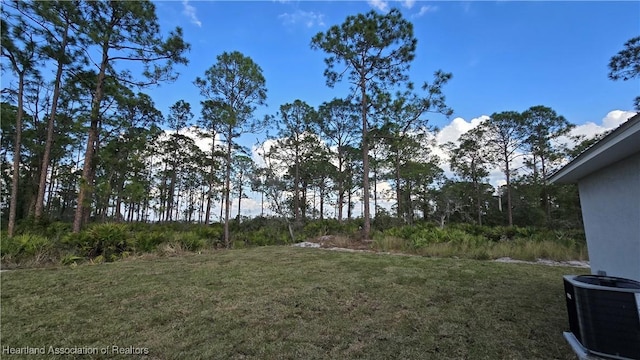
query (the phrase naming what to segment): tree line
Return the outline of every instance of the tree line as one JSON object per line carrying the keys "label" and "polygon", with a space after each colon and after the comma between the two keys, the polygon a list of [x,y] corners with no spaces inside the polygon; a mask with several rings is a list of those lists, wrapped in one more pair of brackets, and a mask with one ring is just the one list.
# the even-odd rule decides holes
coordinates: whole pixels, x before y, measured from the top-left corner
{"label": "tree line", "polygon": [[[308,219],[322,219],[332,211],[339,221],[355,218],[355,204],[362,202],[362,237],[369,238],[372,217],[410,224],[423,219],[443,225],[449,222],[470,222],[479,224],[532,225],[580,227],[578,194],[574,186],[549,186],[544,180],[565,160],[576,155],[594,139],[573,140],[579,145],[567,148],[565,139],[573,125],[551,108],[536,105],[523,112],[507,111],[494,113],[480,125],[442,148],[447,158],[438,157],[434,151],[436,130],[427,122],[430,114],[452,115],[443,91],[453,74],[435,70],[432,80],[416,85],[407,75],[417,44],[412,25],[395,9],[386,14],[371,12],[355,15],[311,38],[311,47],[325,54],[327,86],[348,82],[351,91],[314,107],[301,99],[281,105],[276,113],[260,118],[254,114],[267,100],[266,80],[260,66],[247,56],[236,51],[221,53],[206,72],[192,81],[200,93],[201,112],[196,117],[189,102],[180,98],[163,115],[143,89],[177,80],[176,66],[187,64],[190,45],[184,41],[180,27],[162,36],[152,2],[70,1],[12,1],[2,8],[2,41],[3,71],[11,71],[18,84],[2,89],[2,169],[3,202],[2,213],[12,237],[19,219],[72,221],[74,233],[90,222],[119,221],[180,221],[210,224],[216,219],[224,224],[224,242],[229,246],[230,221],[241,219],[242,202],[252,190],[288,225],[291,236]],[[276,130],[258,147],[261,161],[255,164],[251,150],[239,145],[239,137],[267,129]],[[395,203],[390,213],[380,203],[378,185],[388,184]],[[503,172],[506,184],[495,190],[488,180],[490,170],[496,166]],[[196,146],[196,138],[208,139],[209,149]],[[447,178],[442,167],[446,161],[455,176]],[[216,203],[220,204],[220,214],[211,214]],[[53,79],[42,75],[53,69]],[[237,212],[232,208],[234,197],[237,201]]]}

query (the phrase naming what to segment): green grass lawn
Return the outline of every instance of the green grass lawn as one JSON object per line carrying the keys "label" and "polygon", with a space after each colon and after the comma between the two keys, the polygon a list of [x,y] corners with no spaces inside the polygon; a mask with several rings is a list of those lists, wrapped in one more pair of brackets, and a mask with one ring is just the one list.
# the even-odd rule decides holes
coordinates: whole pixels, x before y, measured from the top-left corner
{"label": "green grass lawn", "polygon": [[[108,348],[108,355],[77,356],[81,358],[113,358],[113,345],[125,349],[146,348],[153,359],[199,358],[204,359],[337,359],[344,358],[391,359],[574,359],[573,354],[561,335],[568,327],[562,285],[562,274],[587,273],[584,269],[457,259],[437,259],[424,257],[342,252],[286,247],[261,247],[248,249],[191,254],[177,257],[142,258],[97,265],[20,270],[1,273],[1,347],[64,348],[73,347]],[[4,354],[2,358],[21,358]],[[54,358],[47,355],[30,358]]]}

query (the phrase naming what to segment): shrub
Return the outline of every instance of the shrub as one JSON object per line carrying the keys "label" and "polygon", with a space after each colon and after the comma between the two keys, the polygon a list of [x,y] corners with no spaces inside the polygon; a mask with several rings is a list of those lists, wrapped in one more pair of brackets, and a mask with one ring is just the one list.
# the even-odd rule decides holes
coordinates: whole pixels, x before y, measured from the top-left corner
{"label": "shrub", "polygon": [[290,237],[286,229],[281,229],[274,227],[269,227],[253,231],[247,232],[242,232],[234,235],[233,237],[235,241],[241,241],[248,245],[257,246],[280,245],[290,243]]}
{"label": "shrub", "polygon": [[69,265],[76,264],[77,266],[77,261],[81,260],[84,258],[83,257],[72,254],[68,254],[64,256],[63,256],[61,260],[61,264],[66,266]]}
{"label": "shrub", "polygon": [[90,258],[94,258],[98,256],[102,255],[106,261],[115,261],[125,252],[133,251],[134,241],[128,229],[127,225],[115,223],[106,223],[89,226],[89,228],[77,234],[69,234],[63,238],[63,243],[76,249],[80,255]]}
{"label": "shrub", "polygon": [[194,231],[201,239],[205,240],[205,242],[210,244],[215,247],[219,247],[219,246],[223,245],[223,232],[224,234],[223,228],[221,224],[214,224],[209,226],[205,225],[197,226]]}
{"label": "shrub", "polygon": [[164,242],[169,240],[170,238],[166,232],[151,231],[153,232],[136,232],[133,237],[134,248],[138,252],[150,252],[154,251],[157,247]]}
{"label": "shrub", "polygon": [[[232,223],[233,227],[231,230],[238,231],[253,231],[258,230],[265,227],[273,226],[274,223],[282,223],[281,219],[276,218],[262,217],[255,217],[257,218],[250,219],[239,224],[236,222]],[[223,225],[221,224],[216,224],[221,230]]]}
{"label": "shrub", "polygon": [[380,235],[374,236],[373,247],[374,249],[386,252],[399,251],[403,251],[407,250],[406,245],[407,241],[401,238],[390,236]]}
{"label": "shrub", "polygon": [[[243,222],[238,226],[236,230],[231,232],[231,243],[236,242],[243,242],[245,245],[260,246],[286,244],[291,242],[291,241],[286,223],[283,219],[273,218],[260,217]],[[298,239],[302,240],[304,231],[293,231]]]}
{"label": "shrub", "polygon": [[0,257],[4,258],[9,257],[15,257],[19,250],[18,243],[11,238],[3,234],[0,240]]}
{"label": "shrub", "polygon": [[384,211],[385,212],[379,212],[372,221],[371,225],[373,229],[382,231],[389,228],[394,227],[399,227],[403,225],[403,221],[395,216],[391,216],[388,212]]}
{"label": "shrub", "polygon": [[312,221],[305,224],[302,230],[302,233],[305,238],[311,238],[328,235],[335,235],[341,231],[341,227],[338,221],[334,219],[326,219],[322,220]]}
{"label": "shrub", "polygon": [[181,249],[187,251],[196,251],[202,249],[206,245],[205,241],[195,232],[191,231],[189,232],[183,232],[174,234],[172,242],[179,244]]}
{"label": "shrub", "polygon": [[52,245],[51,241],[47,238],[43,236],[35,234],[22,234],[11,238],[3,237],[0,247],[0,253],[3,257],[7,255],[16,258],[32,257],[40,254],[44,251],[51,249]]}

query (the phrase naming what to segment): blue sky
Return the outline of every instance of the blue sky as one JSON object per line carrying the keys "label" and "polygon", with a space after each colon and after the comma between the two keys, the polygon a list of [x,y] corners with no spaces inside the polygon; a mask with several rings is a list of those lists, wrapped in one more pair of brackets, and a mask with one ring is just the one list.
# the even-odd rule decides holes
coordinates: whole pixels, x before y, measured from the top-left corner
{"label": "blue sky", "polygon": [[453,78],[444,90],[448,103],[455,112],[450,119],[434,116],[430,123],[442,128],[457,116],[467,120],[496,112],[510,110],[523,111],[534,105],[549,106],[575,124],[598,123],[612,110],[631,110],[634,97],[640,94],[640,80],[614,82],[607,78],[609,59],[623,48],[623,44],[632,37],[640,35],[640,2],[549,2],[499,1],[461,2],[379,1],[340,1],[164,1],[156,2],[161,28],[167,31],[181,25],[186,39],[191,45],[189,66],[179,68],[180,78],[175,82],[150,91],[160,109],[166,114],[170,105],[181,98],[191,103],[198,115],[201,97],[192,82],[214,64],[219,53],[237,50],[252,58],[263,70],[268,90],[268,107],[257,110],[258,115],[275,113],[280,105],[299,98],[314,106],[348,93],[346,86],[327,88],[323,74],[325,53],[309,48],[312,35],[343,22],[346,16],[373,10],[384,13],[394,6],[401,10],[405,18],[412,22],[418,43],[416,57],[411,66],[410,77],[416,83],[431,79],[434,71],[440,69],[453,74]]}
{"label": "blue sky", "polygon": [[[300,99],[315,107],[336,97],[345,97],[350,93],[346,84],[330,88],[325,85],[325,53],[310,48],[311,38],[319,32],[342,23],[347,16],[374,10],[383,13],[394,7],[400,9],[406,19],[413,23],[417,45],[416,57],[411,65],[410,78],[416,84],[431,80],[436,69],[451,72],[454,76],[444,89],[448,105],[455,111],[451,118],[429,114],[430,124],[442,129],[435,139],[440,144],[454,140],[493,113],[510,110],[523,111],[534,105],[549,106],[578,126],[572,133],[589,136],[615,127],[630,117],[634,98],[640,94],[640,78],[625,82],[608,80],[608,61],[632,38],[640,35],[640,1],[614,2],[577,1],[563,2],[513,1],[430,2],[409,0],[334,1],[155,1],[161,29],[166,33],[178,26],[183,28],[185,40],[191,44],[188,66],[177,66],[180,76],[176,82],[143,91],[152,96],[158,108],[167,116],[170,105],[181,99],[191,103],[195,116],[199,117],[201,96],[192,82],[216,62],[216,56],[224,52],[239,51],[253,59],[263,70],[267,86],[267,106],[256,110],[257,117],[276,113],[280,105]],[[243,215],[257,215],[261,207],[254,193],[250,199],[243,200]],[[239,144],[249,147],[266,138],[264,133],[243,135]],[[488,178],[495,187],[504,181],[499,170],[494,168]],[[11,74],[3,73],[3,87],[13,83]],[[135,70],[138,66],[123,62],[116,68]],[[447,175],[452,176],[444,160],[441,165]],[[389,208],[394,202],[390,199],[381,206]],[[443,152],[434,147],[434,153],[442,156]],[[379,184],[380,192],[390,189]],[[210,147],[200,139],[199,145]]]}
{"label": "blue sky", "polygon": [[[323,74],[325,53],[310,48],[311,38],[319,32],[342,23],[347,16],[374,10],[383,13],[394,7],[399,8],[405,17],[414,24],[415,35],[418,40],[416,57],[411,66],[410,79],[417,84],[431,80],[434,71],[441,69],[454,75],[444,89],[448,104],[455,111],[452,117],[430,116],[430,123],[442,129],[437,138],[439,144],[454,140],[492,113],[510,110],[523,111],[534,105],[544,105],[552,108],[578,126],[572,133],[588,136],[615,127],[632,115],[633,99],[640,94],[640,80],[614,82],[607,78],[609,59],[622,49],[626,41],[640,34],[640,2],[560,2],[508,1],[438,2],[377,0],[373,1],[206,1],[168,1],[156,2],[161,28],[167,30],[182,26],[186,40],[192,45],[189,66],[179,68],[181,75],[177,82],[150,91],[159,108],[166,114],[169,106],[182,98],[194,105],[194,113],[199,114],[201,97],[192,82],[215,63],[217,54],[237,50],[252,58],[263,70],[267,85],[268,106],[257,111],[255,115],[275,114],[280,105],[300,99],[316,107],[323,102],[348,95],[348,85],[327,88]],[[252,196],[243,203],[243,215],[259,215],[259,197]],[[264,140],[264,133],[240,138],[240,144],[250,147],[258,140]],[[501,172],[494,168],[489,177],[490,183],[496,186],[504,182]],[[382,201],[381,206],[389,208],[394,203],[392,198]],[[388,184],[378,184],[380,191],[389,190]],[[442,162],[445,173],[451,176],[447,163]]]}

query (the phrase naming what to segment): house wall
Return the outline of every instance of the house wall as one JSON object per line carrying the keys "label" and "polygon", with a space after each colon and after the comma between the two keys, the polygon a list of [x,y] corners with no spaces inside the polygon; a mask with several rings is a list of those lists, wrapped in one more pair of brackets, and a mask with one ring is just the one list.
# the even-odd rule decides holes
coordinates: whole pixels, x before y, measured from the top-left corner
{"label": "house wall", "polygon": [[592,275],[603,271],[609,276],[616,276],[640,281],[640,152],[585,177],[578,182]]}

